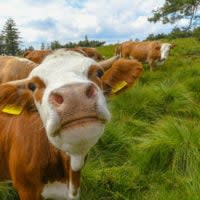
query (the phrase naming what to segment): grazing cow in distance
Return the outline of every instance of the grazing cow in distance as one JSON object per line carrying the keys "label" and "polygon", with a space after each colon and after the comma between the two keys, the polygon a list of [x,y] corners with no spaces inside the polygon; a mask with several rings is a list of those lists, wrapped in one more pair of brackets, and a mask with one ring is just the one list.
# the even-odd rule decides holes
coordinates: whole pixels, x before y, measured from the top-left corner
{"label": "grazing cow in distance", "polygon": [[[94,48],[84,47],[76,47],[74,48],[63,48],[64,50],[69,51],[74,51],[82,54],[87,57],[89,57],[95,60],[96,61],[100,61],[104,59],[102,55]],[[53,50],[34,50],[32,51],[28,51],[23,54],[24,57],[38,64],[42,63],[46,56],[54,52]]]}
{"label": "grazing cow in distance", "polygon": [[10,81],[26,78],[29,74],[37,65],[37,64],[29,60],[28,59],[11,56],[0,56],[0,83],[4,83]]}
{"label": "grazing cow in distance", "polygon": [[[80,198],[80,176],[85,160],[87,154],[91,147],[96,143],[103,133],[105,124],[110,120],[110,113],[107,108],[105,96],[109,96],[112,93],[117,93],[131,86],[139,78],[142,68],[140,63],[130,60],[119,59],[115,57],[98,63],[92,59],[73,51],[58,50],[47,56],[45,60],[38,67],[34,68],[27,78],[22,80],[10,82],[0,85],[0,177],[0,181],[11,179],[19,194],[21,200],[42,200],[43,197],[48,198],[68,200],[76,200]],[[104,69],[107,70],[104,75]]]}
{"label": "grazing cow in distance", "polygon": [[[128,48],[131,47],[130,43],[131,45],[133,41],[126,41],[116,46],[115,53],[115,54],[121,56],[119,57],[124,57],[120,54],[122,53],[122,49],[126,48],[124,47]],[[128,51],[127,49],[125,50]]]}
{"label": "grazing cow in distance", "polygon": [[147,61],[150,67],[150,71],[152,71],[157,64],[161,64],[168,58],[170,50],[175,47],[174,46],[174,45],[167,43],[162,43],[158,41],[152,41],[138,42],[132,41],[134,42],[128,41],[127,41],[118,46],[116,50],[116,55],[120,55],[121,57],[131,59],[133,58],[143,62],[146,61]]}

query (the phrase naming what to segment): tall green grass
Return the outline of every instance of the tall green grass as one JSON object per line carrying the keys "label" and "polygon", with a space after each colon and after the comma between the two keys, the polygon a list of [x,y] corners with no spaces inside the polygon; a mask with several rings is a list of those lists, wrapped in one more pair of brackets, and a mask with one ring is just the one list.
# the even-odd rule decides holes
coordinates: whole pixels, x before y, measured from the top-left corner
{"label": "tall green grass", "polygon": [[11,182],[3,182],[5,183],[1,183],[0,186],[0,200],[19,200],[19,198],[17,192],[13,189],[12,184]]}
{"label": "tall green grass", "polygon": [[[178,39],[173,41],[177,46],[171,53],[170,57],[165,64],[157,68],[155,72],[151,73],[147,66],[143,75],[137,84],[131,89],[116,97],[113,97],[109,102],[109,106],[113,115],[112,121],[106,128],[104,135],[99,142],[90,153],[89,160],[83,173],[82,199],[104,199],[157,200],[175,200],[179,199],[190,200],[200,199],[200,175],[199,171],[200,163],[200,136],[200,128],[199,124],[200,116],[200,57],[198,57],[200,50],[200,43],[191,38],[189,39]],[[104,51],[105,53],[108,47],[105,47]],[[115,54],[113,50],[110,56]]]}
{"label": "tall green grass", "polygon": [[[109,98],[109,105],[112,115],[112,120],[106,127],[105,133],[96,146],[90,151],[87,163],[82,173],[81,200],[180,200],[200,200],[200,91],[200,43],[192,38],[188,39],[179,39],[171,41],[177,45],[164,65],[157,67],[156,72],[150,72],[147,66],[141,78],[134,87],[116,97]],[[8,200],[12,194],[9,186],[4,186],[2,190],[2,183],[0,186],[0,199]],[[114,55],[115,45],[98,48],[100,52],[107,57]],[[12,199],[17,200],[14,193]]]}

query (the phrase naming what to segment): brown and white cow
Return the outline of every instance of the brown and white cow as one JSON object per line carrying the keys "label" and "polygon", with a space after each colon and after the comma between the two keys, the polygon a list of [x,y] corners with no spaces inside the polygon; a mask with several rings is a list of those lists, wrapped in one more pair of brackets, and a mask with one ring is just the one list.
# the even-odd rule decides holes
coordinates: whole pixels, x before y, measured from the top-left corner
{"label": "brown and white cow", "polygon": [[11,56],[0,56],[0,83],[4,83],[8,81],[19,80],[17,79],[22,79],[26,78],[29,74],[29,73],[38,65],[33,62],[29,60],[28,59]]}
{"label": "brown and white cow", "polygon": [[176,45],[174,45],[167,43],[162,43],[158,41],[152,41],[138,42],[132,41],[134,42],[128,41],[123,43],[116,48],[116,54],[119,55],[124,58],[133,58],[143,62],[143,61],[147,61],[150,66],[150,70],[152,71],[154,67],[158,64],[163,64],[166,59],[168,58],[170,50],[175,46]]}
{"label": "brown and white cow", "polygon": [[[0,85],[0,174],[0,181],[11,179],[19,194],[21,200],[41,200],[43,197],[48,198],[71,200],[79,199],[80,193],[80,173],[85,161],[86,156],[91,147],[96,143],[103,133],[105,124],[110,120],[110,113],[107,108],[104,90],[107,95],[111,94],[112,88],[122,82],[126,83],[125,89],[131,86],[140,75],[142,71],[142,65],[136,61],[120,59],[116,61],[116,57],[99,63],[76,52],[59,50],[46,57],[43,63],[33,70],[27,78],[22,80],[10,82]],[[104,73],[104,68],[108,68],[114,61],[114,64]]]}

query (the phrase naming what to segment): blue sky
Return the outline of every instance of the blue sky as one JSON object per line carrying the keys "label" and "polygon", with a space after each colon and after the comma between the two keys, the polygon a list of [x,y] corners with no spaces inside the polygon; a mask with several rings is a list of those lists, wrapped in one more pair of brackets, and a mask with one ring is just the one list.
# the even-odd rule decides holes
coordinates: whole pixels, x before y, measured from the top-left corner
{"label": "blue sky", "polygon": [[[5,0],[0,0],[0,30],[2,30],[3,25],[9,17],[14,19],[20,32],[22,39],[24,48],[32,44],[36,48],[40,48],[41,42],[48,43],[51,41],[56,40],[63,44],[72,41],[78,41],[83,39],[86,34],[89,39],[94,39],[106,41],[108,43],[115,43],[130,39],[144,39],[148,34],[153,33],[169,32],[173,27],[170,25],[163,25],[160,23],[155,24],[148,22],[147,18],[152,15],[152,11],[163,5],[164,0],[101,0],[97,1],[91,0]],[[186,23],[183,20],[181,24]]]}

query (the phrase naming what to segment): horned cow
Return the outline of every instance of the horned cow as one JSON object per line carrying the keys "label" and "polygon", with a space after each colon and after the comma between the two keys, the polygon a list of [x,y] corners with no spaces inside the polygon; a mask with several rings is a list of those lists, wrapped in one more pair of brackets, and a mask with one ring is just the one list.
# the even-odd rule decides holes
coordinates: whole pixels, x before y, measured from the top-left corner
{"label": "horned cow", "polygon": [[[110,120],[110,113],[107,108],[105,96],[109,96],[112,93],[117,93],[131,86],[139,77],[142,71],[142,65],[136,61],[120,59],[116,57],[98,63],[91,59],[77,52],[58,50],[47,56],[45,60],[38,67],[34,68],[27,78],[19,81],[11,82],[0,85],[0,111],[0,180],[11,179],[19,194],[21,200],[41,200],[43,197],[48,198],[73,200],[80,198],[80,175],[88,152],[101,136],[103,132],[105,124]],[[125,87],[121,86],[121,82],[126,83]],[[104,74],[104,69],[108,70]]]}

